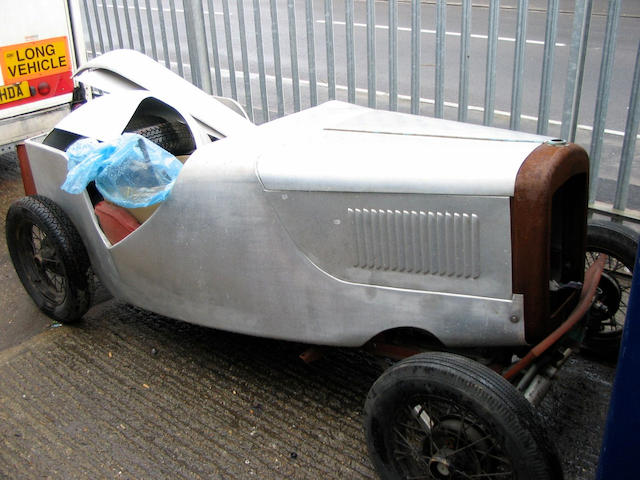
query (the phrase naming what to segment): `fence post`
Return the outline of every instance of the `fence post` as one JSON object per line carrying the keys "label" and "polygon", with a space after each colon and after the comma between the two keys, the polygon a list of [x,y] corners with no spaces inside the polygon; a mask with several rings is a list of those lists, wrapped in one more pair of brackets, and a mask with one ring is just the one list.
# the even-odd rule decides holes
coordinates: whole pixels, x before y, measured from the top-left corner
{"label": "fence post", "polygon": [[621,4],[621,0],[610,0],[609,4],[606,27],[600,70],[594,118],[593,131],[590,152],[590,177],[589,202],[591,203],[595,200],[598,181],[598,176],[604,131],[605,127],[609,97],[611,77],[614,61],[616,37]]}
{"label": "fence post", "polygon": [[411,31],[411,113],[416,115],[420,114],[420,51],[421,29],[421,5],[419,0],[413,0],[411,10],[412,14]]}
{"label": "fence post", "polygon": [[211,95],[213,93],[210,68],[208,55],[206,53],[206,48],[201,51],[201,46],[207,46],[204,15],[200,1],[195,6],[193,0],[184,0],[184,11],[187,30],[187,39],[191,69],[192,84],[193,83]]}
{"label": "fence post", "polygon": [[446,0],[436,0],[436,50],[435,55],[436,59],[435,72],[435,93],[434,116],[437,118],[443,118],[444,96],[445,64],[446,38]]}
{"label": "fence post", "polygon": [[572,36],[572,44],[570,52],[564,103],[561,134],[562,138],[570,141],[574,141],[576,132],[584,69],[592,6],[592,0],[576,0]]}
{"label": "fence post", "polygon": [[557,31],[557,27],[559,4],[558,0],[548,0],[547,9],[547,15],[545,31],[545,39],[539,103],[538,116],[537,133],[543,136],[547,134],[549,118],[549,111],[552,89],[552,82],[555,46]]}
{"label": "fence post", "polygon": [[462,7],[460,53],[459,91],[458,100],[458,121],[466,122],[468,117],[468,101],[469,79],[469,67],[470,45],[472,7],[471,0],[462,0]]}
{"label": "fence post", "polygon": [[519,0],[518,5],[515,52],[512,87],[510,129],[517,130],[520,128],[520,122],[522,98],[522,81],[525,63],[525,56],[527,21],[528,5],[528,0]]}
{"label": "fence post", "polygon": [[614,203],[614,209],[623,210],[626,208],[630,177],[636,142],[636,137],[640,124],[640,42],[639,44],[636,59],[628,112],[623,143],[618,177]]}
{"label": "fence post", "polygon": [[367,76],[368,106],[372,108],[376,108],[376,64],[375,60],[376,56],[375,33],[375,0],[366,0],[366,20],[367,42]]}

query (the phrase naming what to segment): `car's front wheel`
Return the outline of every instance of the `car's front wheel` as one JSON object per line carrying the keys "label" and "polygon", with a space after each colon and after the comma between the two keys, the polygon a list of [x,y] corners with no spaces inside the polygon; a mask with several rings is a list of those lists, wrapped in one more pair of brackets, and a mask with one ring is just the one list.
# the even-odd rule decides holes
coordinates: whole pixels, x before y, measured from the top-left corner
{"label": "car's front wheel", "polygon": [[23,285],[40,310],[56,321],[69,323],[80,319],[90,306],[89,258],[79,234],[70,220],[61,208],[48,198],[40,196],[32,196],[19,199],[11,205],[6,217],[6,236],[8,249],[16,271]]}
{"label": "car's front wheel", "polygon": [[595,304],[590,313],[590,319],[583,344],[585,349],[605,359],[615,360],[617,357],[627,312],[636,252],[638,248],[638,237],[637,233],[625,226],[611,222],[593,221],[588,226],[585,262],[586,269],[603,253],[607,254],[608,258],[598,286],[598,293]]}
{"label": "car's front wheel", "polygon": [[376,470],[382,479],[464,479],[477,478],[522,479],[555,479],[563,477],[559,462],[532,407],[514,387],[496,373],[472,360],[448,353],[426,353],[411,357],[389,368],[372,386],[365,404],[365,425],[368,448]]}

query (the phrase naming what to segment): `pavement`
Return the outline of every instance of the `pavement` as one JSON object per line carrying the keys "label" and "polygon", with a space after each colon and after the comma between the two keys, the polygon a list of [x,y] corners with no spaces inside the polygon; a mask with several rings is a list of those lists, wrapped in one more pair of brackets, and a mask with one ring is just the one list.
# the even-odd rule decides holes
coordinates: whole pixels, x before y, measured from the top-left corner
{"label": "pavement", "polygon": [[[232,334],[187,324],[145,312],[112,299],[94,306],[80,322],[72,326],[54,324],[36,309],[20,285],[8,257],[4,237],[4,220],[9,203],[23,194],[13,154],[0,156],[0,433],[0,479],[67,478],[240,479],[355,479],[376,478],[366,451],[362,426],[364,397],[381,370],[379,363],[363,352],[345,349],[325,349],[323,357],[307,366],[297,358],[306,346]],[[594,479],[615,367],[576,354],[568,361],[538,411],[558,448],[567,479]]]}

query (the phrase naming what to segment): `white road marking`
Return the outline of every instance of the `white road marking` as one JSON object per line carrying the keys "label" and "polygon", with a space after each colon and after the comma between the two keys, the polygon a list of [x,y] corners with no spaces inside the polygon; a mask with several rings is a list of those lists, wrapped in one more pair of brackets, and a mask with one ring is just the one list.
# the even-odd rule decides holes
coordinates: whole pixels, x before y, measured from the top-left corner
{"label": "white road marking", "polygon": [[[470,34],[471,39],[472,38],[488,40],[488,35],[480,34]],[[526,40],[526,44],[539,45],[545,45],[545,41],[533,40]],[[499,36],[497,40],[501,41],[515,43],[515,38],[509,37],[503,37]],[[421,29],[420,32],[422,33],[435,35],[437,31],[429,29]],[[461,32],[452,32],[448,31],[444,33],[450,36],[461,37]],[[386,25],[375,25],[376,29],[388,30],[390,26]],[[411,28],[407,27],[398,27],[398,31],[411,32]],[[354,23],[354,27],[366,28],[368,24],[360,23]],[[340,21],[333,21],[334,25],[346,26],[346,22]],[[556,42],[555,47],[566,47],[565,43]],[[325,20],[317,20],[316,23],[324,24]]]}

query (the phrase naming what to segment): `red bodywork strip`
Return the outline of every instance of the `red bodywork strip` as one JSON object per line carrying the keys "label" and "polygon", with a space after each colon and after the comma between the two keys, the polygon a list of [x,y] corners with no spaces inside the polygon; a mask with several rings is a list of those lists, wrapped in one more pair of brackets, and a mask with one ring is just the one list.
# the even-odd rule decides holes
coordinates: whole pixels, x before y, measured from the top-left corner
{"label": "red bodywork strip", "polygon": [[24,190],[26,195],[36,195],[37,192],[26,149],[26,145],[23,143],[19,143],[21,144],[16,145],[16,149],[23,182]]}

